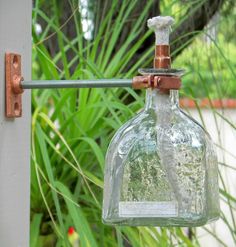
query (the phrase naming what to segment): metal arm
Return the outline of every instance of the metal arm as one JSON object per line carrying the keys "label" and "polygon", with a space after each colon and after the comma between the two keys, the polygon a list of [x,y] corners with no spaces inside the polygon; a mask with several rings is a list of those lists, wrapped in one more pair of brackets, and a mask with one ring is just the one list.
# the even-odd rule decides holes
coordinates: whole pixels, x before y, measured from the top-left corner
{"label": "metal arm", "polygon": [[21,81],[21,85],[22,89],[40,89],[61,88],[104,88],[125,87],[132,87],[132,79],[96,79],[92,80],[43,80],[37,81],[39,80],[33,81]]}
{"label": "metal arm", "polygon": [[154,88],[162,90],[164,92],[169,92],[170,89],[179,89],[181,84],[180,78],[171,74],[166,73],[164,75],[162,70],[161,73],[145,74],[140,76],[136,76],[132,79],[105,79],[83,80],[47,80],[25,81],[21,75],[21,56],[17,54],[13,53],[8,53],[5,58],[6,82],[6,117],[10,118],[21,117],[22,113],[22,95],[25,89],[37,89],[70,88],[103,88],[126,87],[132,87],[133,89]]}

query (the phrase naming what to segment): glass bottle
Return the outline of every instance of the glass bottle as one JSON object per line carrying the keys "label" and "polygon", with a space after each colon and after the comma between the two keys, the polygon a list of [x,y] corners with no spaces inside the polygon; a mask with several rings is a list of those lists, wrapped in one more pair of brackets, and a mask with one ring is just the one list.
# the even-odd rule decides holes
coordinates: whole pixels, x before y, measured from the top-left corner
{"label": "glass bottle", "polygon": [[203,127],[179,108],[179,98],[177,90],[170,90],[169,93],[164,93],[157,89],[148,89],[146,95],[146,103],[144,109],[120,128],[113,138],[108,149],[106,159],[103,210],[103,222],[109,224],[132,225],[175,226],[199,226],[219,218],[219,201],[218,178],[217,159],[210,136]]}

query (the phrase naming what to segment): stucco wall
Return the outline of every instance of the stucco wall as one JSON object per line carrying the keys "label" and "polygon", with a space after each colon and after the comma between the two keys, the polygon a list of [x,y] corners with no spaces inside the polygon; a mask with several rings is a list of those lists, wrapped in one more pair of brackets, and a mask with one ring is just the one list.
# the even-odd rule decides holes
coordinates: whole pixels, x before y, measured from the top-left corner
{"label": "stucco wall", "polygon": [[0,3],[0,247],[27,247],[29,244],[29,231],[30,197],[30,118],[31,111],[30,92],[25,92],[23,99],[23,117],[20,119],[10,120],[5,118],[5,83],[4,64],[5,52],[15,52],[22,55],[22,66],[24,78],[29,80],[31,76],[31,10],[32,0],[1,0]]}

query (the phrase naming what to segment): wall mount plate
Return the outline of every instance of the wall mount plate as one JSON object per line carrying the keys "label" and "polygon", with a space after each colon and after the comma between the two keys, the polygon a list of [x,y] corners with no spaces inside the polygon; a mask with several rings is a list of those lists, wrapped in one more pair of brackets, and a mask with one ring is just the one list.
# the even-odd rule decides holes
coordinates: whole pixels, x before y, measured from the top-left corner
{"label": "wall mount plate", "polygon": [[21,74],[21,55],[13,53],[6,53],[5,56],[5,83],[6,87],[5,92],[6,105],[5,114],[7,118],[14,118],[21,117],[22,115],[22,97],[23,89],[19,86],[22,79]]}

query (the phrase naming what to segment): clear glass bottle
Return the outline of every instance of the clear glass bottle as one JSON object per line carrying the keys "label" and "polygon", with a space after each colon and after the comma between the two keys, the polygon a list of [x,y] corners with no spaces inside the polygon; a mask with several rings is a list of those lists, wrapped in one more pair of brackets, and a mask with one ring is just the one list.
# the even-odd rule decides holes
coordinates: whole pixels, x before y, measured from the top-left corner
{"label": "clear glass bottle", "polygon": [[147,89],[146,104],[144,109],[120,128],[113,138],[108,149],[106,158],[103,212],[103,222],[109,224],[133,225],[176,226],[198,226],[219,218],[219,200],[217,158],[209,135],[200,124],[190,117],[179,108],[177,90],[170,90],[169,94],[161,92],[157,89]]}

